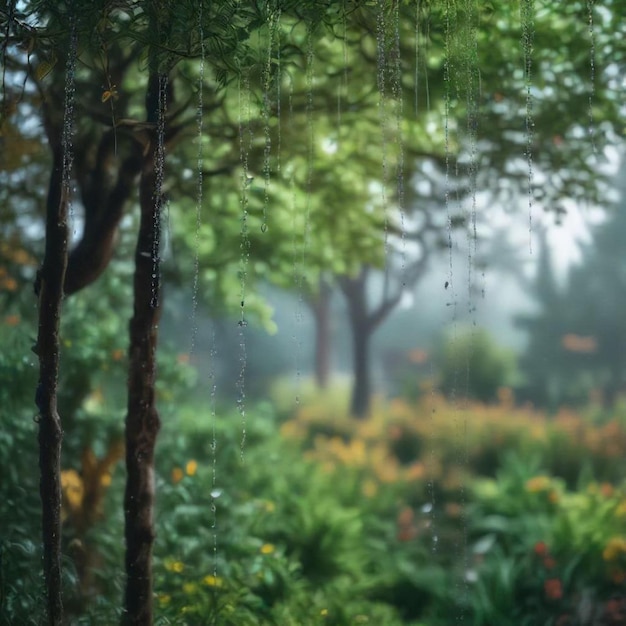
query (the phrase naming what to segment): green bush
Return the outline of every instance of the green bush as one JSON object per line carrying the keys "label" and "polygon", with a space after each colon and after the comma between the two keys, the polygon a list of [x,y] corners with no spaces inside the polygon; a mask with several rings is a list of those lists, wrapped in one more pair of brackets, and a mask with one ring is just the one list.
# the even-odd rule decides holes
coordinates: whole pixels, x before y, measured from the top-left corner
{"label": "green bush", "polygon": [[477,624],[527,625],[542,624],[587,624],[605,618],[615,609],[611,599],[622,592],[626,574],[626,539],[623,534],[626,517],[626,492],[611,485],[591,482],[574,490],[567,490],[563,482],[542,471],[540,462],[528,463],[510,455],[495,479],[476,480],[473,485],[468,523],[473,559],[467,572],[471,581],[470,606]]}
{"label": "green bush", "polygon": [[439,388],[446,396],[467,397],[484,402],[496,401],[499,388],[510,386],[514,381],[515,369],[515,359],[513,353],[497,345],[486,330],[478,328],[451,331],[444,336],[439,352]]}

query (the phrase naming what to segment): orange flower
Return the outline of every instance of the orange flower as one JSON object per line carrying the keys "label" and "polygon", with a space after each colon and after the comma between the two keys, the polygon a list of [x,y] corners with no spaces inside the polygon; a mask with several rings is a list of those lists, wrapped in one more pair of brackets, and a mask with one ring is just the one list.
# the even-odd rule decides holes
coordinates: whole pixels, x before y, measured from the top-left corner
{"label": "orange flower", "polygon": [[414,524],[414,512],[412,508],[407,506],[400,511],[397,518],[397,539],[403,542],[411,540],[417,536],[417,529]]}
{"label": "orange flower", "polygon": [[605,498],[609,498],[613,495],[614,491],[614,490],[613,486],[609,483],[603,482],[605,483],[601,483],[600,488],[600,492]]}
{"label": "orange flower", "polygon": [[12,292],[17,290],[18,284],[17,286],[17,281],[13,278],[9,276],[2,280],[0,287],[8,291]]}
{"label": "orange flower", "polygon": [[397,537],[398,541],[405,542],[410,541],[416,537],[418,533],[417,529],[413,525],[405,527],[400,527],[397,532]]}
{"label": "orange flower", "polygon": [[603,559],[606,561],[615,561],[626,555],[626,539],[622,537],[611,537],[607,543],[603,551]]}
{"label": "orange flower", "polygon": [[546,491],[551,487],[551,481],[549,477],[543,475],[539,475],[532,478],[526,481],[525,486],[527,492],[534,493]]}
{"label": "orange flower", "polygon": [[20,322],[20,317],[19,315],[13,314],[14,315],[9,315],[5,316],[4,321],[6,325],[11,326],[17,326]]}
{"label": "orange flower", "polygon": [[183,470],[179,467],[175,467],[172,471],[171,476],[172,482],[175,484],[179,483],[183,478],[184,474]]}
{"label": "orange flower", "polygon": [[553,600],[557,600],[562,598],[563,594],[563,590],[561,580],[556,578],[552,578],[545,581],[544,586],[544,591],[546,598]]}

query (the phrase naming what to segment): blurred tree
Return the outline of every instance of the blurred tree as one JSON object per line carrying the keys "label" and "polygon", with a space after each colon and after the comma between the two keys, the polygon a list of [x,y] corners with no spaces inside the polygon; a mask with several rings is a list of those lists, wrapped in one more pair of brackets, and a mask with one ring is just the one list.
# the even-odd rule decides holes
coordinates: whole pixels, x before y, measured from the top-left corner
{"label": "blurred tree", "polygon": [[623,312],[626,305],[626,267],[621,258],[622,241],[626,234],[625,193],[623,187],[624,167],[623,163],[617,179],[621,189],[621,199],[607,215],[606,220],[592,228],[590,242],[582,245],[581,261],[570,269],[564,285],[559,288],[554,278],[545,236],[541,245],[534,294],[540,308],[536,314],[522,317],[518,322],[529,332],[529,343],[521,363],[525,375],[526,393],[539,404],[555,409],[562,402],[585,403],[593,389],[601,391],[604,405],[609,409],[614,406],[618,393],[623,390],[626,374],[626,358],[623,353],[626,342],[626,326],[623,321]]}

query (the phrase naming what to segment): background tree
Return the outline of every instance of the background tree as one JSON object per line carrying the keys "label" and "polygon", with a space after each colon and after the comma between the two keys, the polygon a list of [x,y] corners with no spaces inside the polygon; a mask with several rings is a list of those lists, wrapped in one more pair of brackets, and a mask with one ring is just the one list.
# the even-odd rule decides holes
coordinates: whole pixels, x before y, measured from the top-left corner
{"label": "background tree", "polygon": [[620,247],[624,231],[623,190],[620,199],[607,215],[606,219],[592,228],[589,242],[581,245],[581,260],[570,268],[563,284],[559,285],[554,276],[548,245],[544,237],[540,246],[540,260],[533,290],[540,308],[536,314],[522,317],[519,323],[529,332],[529,343],[521,363],[526,378],[527,392],[534,401],[553,409],[563,402],[584,403],[592,390],[601,391],[605,407],[612,408],[624,383],[623,345],[626,340],[622,320],[625,279]]}

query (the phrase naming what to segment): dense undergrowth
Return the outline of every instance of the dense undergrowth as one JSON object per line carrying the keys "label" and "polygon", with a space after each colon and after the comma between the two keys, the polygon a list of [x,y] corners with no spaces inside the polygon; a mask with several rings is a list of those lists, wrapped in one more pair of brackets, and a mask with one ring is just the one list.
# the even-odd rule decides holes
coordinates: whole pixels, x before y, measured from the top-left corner
{"label": "dense undergrowth", "polygon": [[[459,620],[479,626],[538,625],[622,624],[626,615],[626,489],[622,481],[626,456],[626,430],[621,422],[609,416],[580,415],[565,410],[551,417],[517,406],[505,391],[496,405],[454,404],[429,391],[416,401],[377,402],[370,420],[356,421],[345,416],[341,394],[311,397],[292,415],[280,410],[285,399],[247,407],[244,440],[241,414],[166,398],[158,455],[155,579],[157,624],[192,625],[379,625],[446,626]],[[85,400],[88,409],[66,433],[66,464],[63,470],[65,531],[64,544],[66,608],[72,624],[110,624],[118,621],[123,583],[122,500],[124,475],[118,423],[94,418],[107,402],[93,395]],[[6,398],[0,430],[0,460],[5,473],[0,484],[1,554],[1,624],[37,624],[41,597],[36,430],[31,409]],[[24,381],[30,376],[24,363]]]}

